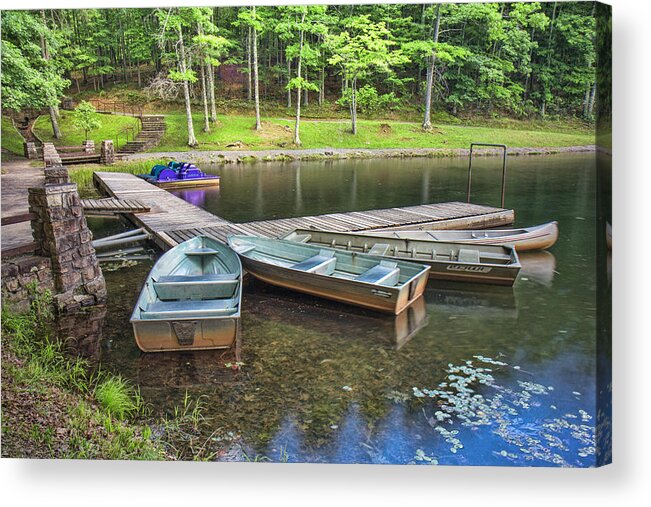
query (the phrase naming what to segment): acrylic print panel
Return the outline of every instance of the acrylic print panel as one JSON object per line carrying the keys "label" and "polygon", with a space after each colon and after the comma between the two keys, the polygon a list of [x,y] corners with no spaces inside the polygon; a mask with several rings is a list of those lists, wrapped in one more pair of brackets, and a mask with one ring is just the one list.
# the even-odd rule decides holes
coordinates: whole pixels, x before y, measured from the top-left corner
{"label": "acrylic print panel", "polygon": [[[3,289],[3,457],[556,467],[596,467],[611,462],[611,91],[610,7],[594,2],[228,6],[4,11],[2,19]],[[516,276],[507,280],[494,275],[507,264]],[[544,239],[529,250],[521,235]],[[298,228],[300,241],[280,240]],[[332,232],[354,234],[338,243]],[[250,236],[274,239],[263,245]]]}

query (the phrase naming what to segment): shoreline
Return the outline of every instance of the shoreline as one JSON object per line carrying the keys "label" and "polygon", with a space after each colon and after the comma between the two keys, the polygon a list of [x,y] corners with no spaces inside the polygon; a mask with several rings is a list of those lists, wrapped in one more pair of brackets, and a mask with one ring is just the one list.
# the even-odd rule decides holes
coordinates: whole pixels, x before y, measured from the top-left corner
{"label": "shoreline", "polygon": [[[192,150],[184,151],[141,152],[121,157],[118,161],[129,162],[153,159],[157,158],[221,164],[267,162],[282,162],[320,160],[366,159],[416,158],[468,157],[470,149],[466,148],[449,149],[445,148],[409,148],[386,149],[315,148],[311,149],[283,150],[259,150],[207,151]],[[580,146],[554,147],[522,147],[508,148],[507,155],[514,156],[550,155],[564,153],[581,153],[601,151],[606,151],[594,145],[584,145]],[[473,155],[480,156],[496,156],[502,153],[502,149],[484,148],[473,150]]]}

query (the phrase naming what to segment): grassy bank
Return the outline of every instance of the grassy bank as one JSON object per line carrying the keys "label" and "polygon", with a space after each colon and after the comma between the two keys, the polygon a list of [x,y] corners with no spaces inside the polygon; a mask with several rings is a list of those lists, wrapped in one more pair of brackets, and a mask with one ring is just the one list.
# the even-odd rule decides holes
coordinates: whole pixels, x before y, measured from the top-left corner
{"label": "grassy bank", "polygon": [[98,194],[93,185],[93,173],[97,171],[124,172],[124,173],[137,174],[149,173],[155,164],[161,164],[166,165],[169,161],[159,160],[152,158],[151,160],[126,162],[119,161],[111,165],[106,166],[95,164],[85,164],[73,165],[68,167],[69,174],[72,182],[77,183],[80,194],[82,198],[89,198]]}
{"label": "grassy bank", "polygon": [[[515,120],[492,126],[476,126],[439,124],[430,132],[423,131],[417,123],[386,120],[360,120],[358,124],[358,135],[350,133],[350,122],[346,120],[302,120],[300,134],[302,143],[301,148],[370,148],[374,149],[393,148],[467,148],[471,142],[484,142],[505,144],[511,147],[556,147],[595,144],[594,131],[583,129],[567,130],[547,129],[531,124],[518,124]],[[260,150],[284,148],[297,148],[293,143],[293,119],[263,118],[263,128],[260,132],[254,129],[254,122],[250,116],[236,116],[220,117],[217,125],[208,133],[201,131],[202,120],[200,115],[194,115],[195,135],[199,143],[198,150],[218,150],[241,149]],[[187,126],[185,114],[173,113],[166,116],[166,133],[159,145],[150,151],[158,152],[191,150],[187,145]]]}
{"label": "grassy bank", "polygon": [[24,151],[23,144],[24,140],[22,136],[14,126],[10,118],[2,116],[1,125],[1,147],[17,155],[23,155]]}
{"label": "grassy bank", "polygon": [[[62,138],[57,140],[53,135],[51,123],[49,117],[44,115],[38,118],[33,127],[34,132],[43,142],[51,142],[58,146],[81,146],[85,138],[85,133],[73,125],[73,120],[74,116],[72,111],[61,110],[61,116],[59,122],[59,126],[62,133]],[[107,114],[98,114],[98,118],[101,123],[101,128],[89,132],[89,138],[94,141],[98,150],[102,140],[116,140],[118,133],[122,128],[130,126],[137,127],[139,122],[137,118],[126,116]],[[119,143],[118,147],[126,144],[126,138],[123,133],[119,135]]]}
{"label": "grassy bank", "polygon": [[42,294],[35,298],[28,313],[16,313],[3,304],[2,315],[2,457],[88,459],[128,459],[149,460],[212,459],[222,451],[199,437],[199,427],[204,421],[199,403],[186,398],[168,419],[151,419],[149,411],[136,389],[119,376],[91,369],[84,359],[68,357],[52,330],[49,294]]}

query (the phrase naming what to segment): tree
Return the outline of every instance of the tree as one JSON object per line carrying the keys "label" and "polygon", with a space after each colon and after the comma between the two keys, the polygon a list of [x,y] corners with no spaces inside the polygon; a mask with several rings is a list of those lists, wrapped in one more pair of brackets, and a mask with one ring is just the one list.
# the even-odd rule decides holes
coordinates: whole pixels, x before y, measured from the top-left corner
{"label": "tree", "polygon": [[254,96],[255,110],[255,130],[262,130],[260,114],[259,83],[258,64],[258,35],[263,32],[264,26],[262,19],[257,11],[255,5],[250,9],[243,9],[238,12],[238,21],[245,26],[250,28],[251,38],[250,42],[251,46]]}
{"label": "tree", "polygon": [[280,34],[284,40],[290,41],[293,33],[298,33],[298,41],[292,44],[288,44],[285,51],[287,61],[297,60],[296,75],[293,79],[289,74],[287,87],[288,93],[296,89],[296,107],[294,137],[294,144],[301,146],[300,135],[301,92],[305,90],[319,91],[318,85],[309,81],[302,73],[304,63],[318,63],[320,56],[320,52],[305,41],[306,34],[323,36],[326,32],[326,27],[321,21],[321,17],[326,10],[326,6],[302,6],[298,7],[281,7],[282,19],[276,26],[276,32]]}
{"label": "tree", "polygon": [[73,113],[74,117],[73,121],[73,125],[77,128],[84,131],[86,140],[89,140],[89,132],[101,128],[101,122],[98,117],[96,110],[88,101],[82,101],[75,109]]}
{"label": "tree", "polygon": [[391,33],[383,21],[374,23],[369,19],[369,15],[359,15],[345,19],[343,25],[347,29],[338,35],[330,35],[327,40],[332,55],[328,60],[331,65],[338,65],[349,87],[349,105],[351,116],[351,129],[353,134],[357,134],[357,106],[356,97],[358,82],[368,77],[369,73],[373,70],[386,74],[391,73],[391,66],[407,63],[408,59],[400,50],[391,49],[397,44],[391,39]]}
{"label": "tree", "polygon": [[183,90],[187,123],[188,139],[188,146],[193,147],[198,145],[194,130],[192,115],[190,96],[190,83],[196,82],[197,78],[193,70],[188,67],[186,56],[183,32],[184,26],[191,25],[193,16],[196,14],[192,8],[171,8],[166,12],[157,9],[157,14],[163,23],[163,30],[161,34],[160,43],[162,47],[165,34],[167,28],[173,30],[176,35],[176,40],[175,47],[178,70],[169,70],[169,76],[173,81],[181,83]]}
{"label": "tree", "polygon": [[[4,11],[2,17],[2,107],[18,111],[24,108],[49,108],[54,136],[59,139],[61,135],[58,127],[57,114],[59,101],[70,82],[62,77],[62,70],[52,58],[58,50],[60,43],[55,34],[44,22],[43,17],[27,11]],[[36,35],[38,43],[34,41]]]}

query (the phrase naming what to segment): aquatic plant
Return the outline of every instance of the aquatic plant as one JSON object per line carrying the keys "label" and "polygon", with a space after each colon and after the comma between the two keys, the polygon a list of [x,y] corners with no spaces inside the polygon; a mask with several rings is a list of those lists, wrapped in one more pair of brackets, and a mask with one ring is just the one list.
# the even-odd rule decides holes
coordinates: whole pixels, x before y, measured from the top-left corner
{"label": "aquatic plant", "polygon": [[[554,386],[546,386],[534,382],[518,380],[516,389],[499,385],[493,370],[510,368],[515,373],[522,372],[521,368],[507,363],[478,355],[473,357],[485,366],[480,366],[469,360],[461,365],[448,364],[446,380],[433,389],[412,388],[415,398],[430,398],[436,400],[436,409],[427,421],[449,446],[449,450],[453,455],[465,447],[461,440],[467,435],[465,430],[484,426],[492,428],[492,433],[500,438],[508,445],[507,449],[495,449],[492,454],[498,458],[504,458],[512,462],[540,462],[563,466],[581,465],[581,459],[595,455],[595,427],[590,424],[592,417],[585,410],[579,410],[578,414],[568,413],[558,417],[537,419],[535,423],[524,423],[524,412],[542,406],[544,397],[554,390]],[[432,462],[425,459],[425,451],[418,449],[414,459],[419,462]],[[572,456],[572,448],[578,445],[577,456]]]}

